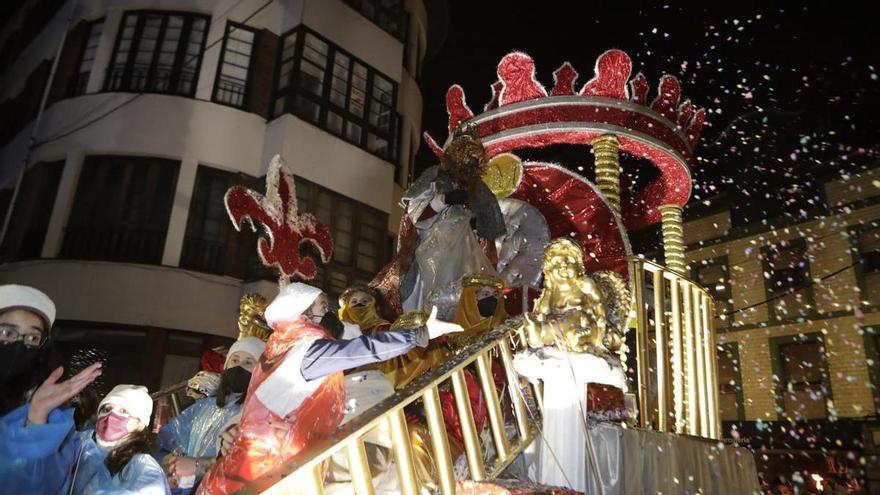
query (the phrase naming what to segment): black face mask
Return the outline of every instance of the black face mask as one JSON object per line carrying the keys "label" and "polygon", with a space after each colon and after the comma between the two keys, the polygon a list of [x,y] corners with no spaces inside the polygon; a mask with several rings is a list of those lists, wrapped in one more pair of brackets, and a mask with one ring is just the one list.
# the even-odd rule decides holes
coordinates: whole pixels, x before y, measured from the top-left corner
{"label": "black face mask", "polygon": [[364,307],[368,305],[365,303],[360,302],[356,304],[351,305],[353,306],[351,307]]}
{"label": "black face mask", "polygon": [[221,386],[226,385],[228,391],[234,393],[245,393],[249,384],[251,376],[251,372],[240,366],[225,369],[221,378]]}
{"label": "black face mask", "polygon": [[339,319],[335,311],[329,310],[322,318],[319,324],[330,333],[333,338],[338,338],[342,336],[344,329],[344,324]]}
{"label": "black face mask", "polygon": [[21,340],[14,343],[0,344],[0,379],[0,385],[4,385],[9,379],[19,376],[28,376],[33,372],[32,368],[36,359],[40,352],[40,347],[34,348],[26,347]]}
{"label": "black face mask", "polygon": [[494,315],[496,311],[498,303],[497,297],[491,296],[479,300],[477,303],[478,311],[482,317],[487,318]]}

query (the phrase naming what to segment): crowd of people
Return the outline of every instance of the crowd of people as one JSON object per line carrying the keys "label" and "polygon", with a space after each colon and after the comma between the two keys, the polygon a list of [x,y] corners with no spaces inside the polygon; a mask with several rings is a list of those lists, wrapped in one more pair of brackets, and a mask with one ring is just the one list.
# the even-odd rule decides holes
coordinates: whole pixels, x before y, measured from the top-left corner
{"label": "crowd of people", "polygon": [[[42,291],[22,285],[0,285],[0,351],[3,398],[0,425],[0,479],[9,493],[82,494],[109,493],[167,494],[230,493],[292,459],[313,440],[327,434],[443,362],[474,337],[498,324],[505,316],[498,280],[469,276],[462,282],[461,297],[467,300],[445,321],[439,318],[436,305],[430,314],[411,310],[392,324],[380,316],[378,294],[367,286],[354,286],[342,294],[336,311],[323,291],[302,283],[289,283],[270,304],[258,296],[248,295],[250,312],[241,311],[239,338],[226,351],[222,372],[199,371],[187,383],[186,394],[195,401],[161,426],[148,388],[137,384],[117,384],[99,401],[96,411],[86,412],[88,387],[103,373],[100,361],[69,377],[60,366],[43,378],[38,371],[52,343],[51,330],[56,314],[54,302]],[[418,452],[418,445],[426,445],[427,430],[411,417],[419,474],[431,477],[430,448]],[[366,445],[375,477],[388,472],[390,444],[377,440]],[[344,459],[335,459],[328,468],[328,481],[350,482]]]}

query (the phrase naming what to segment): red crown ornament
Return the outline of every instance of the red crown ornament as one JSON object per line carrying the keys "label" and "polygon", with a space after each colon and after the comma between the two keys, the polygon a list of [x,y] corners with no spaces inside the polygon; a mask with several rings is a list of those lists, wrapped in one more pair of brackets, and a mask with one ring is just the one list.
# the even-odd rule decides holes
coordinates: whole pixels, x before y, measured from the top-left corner
{"label": "red crown ornament", "polygon": [[[279,283],[283,288],[293,276],[308,280],[313,279],[317,273],[317,262],[327,263],[331,260],[333,245],[329,229],[310,214],[298,214],[294,179],[280,155],[275,155],[271,160],[266,178],[266,196],[241,186],[232,186],[224,197],[227,211],[236,229],[240,231],[243,222],[248,221],[252,230],[256,231],[255,220],[263,225],[265,236],[258,239],[258,252],[264,265],[279,270]],[[316,260],[312,256],[302,254],[301,249],[304,244],[313,245],[320,259]]]}
{"label": "red crown ornament", "polygon": [[[691,190],[690,163],[706,117],[704,109],[695,107],[689,100],[682,101],[681,88],[677,78],[669,74],[661,76],[656,96],[649,101],[649,82],[641,72],[631,78],[632,62],[626,51],[611,48],[596,59],[593,78],[577,89],[578,72],[567,61],[553,73],[554,84],[550,92],[535,78],[535,63],[528,54],[513,51],[502,58],[497,67],[498,80],[491,85],[492,97],[479,115],[475,115],[466,102],[464,90],[458,84],[450,87],[446,96],[449,134],[464,122],[472,123],[490,155],[557,144],[589,144],[594,138],[613,133],[618,139],[621,151],[650,161],[660,170],[660,177],[637,193],[622,200],[622,213],[626,227],[633,231],[660,221],[659,206],[666,204],[684,205],[689,198]],[[438,157],[444,148],[426,132],[425,141]]]}

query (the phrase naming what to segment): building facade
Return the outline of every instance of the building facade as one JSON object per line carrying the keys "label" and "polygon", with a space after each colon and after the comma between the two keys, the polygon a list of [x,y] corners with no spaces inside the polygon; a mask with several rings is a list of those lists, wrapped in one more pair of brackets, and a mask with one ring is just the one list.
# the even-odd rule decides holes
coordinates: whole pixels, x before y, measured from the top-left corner
{"label": "building facade", "polygon": [[[83,348],[112,360],[105,382],[142,383],[154,388],[179,381],[195,370],[202,351],[234,339],[239,297],[254,290],[270,297],[276,289],[273,276],[256,261],[255,234],[235,232],[221,201],[227,188],[237,183],[261,190],[270,158],[281,153],[296,176],[300,211],[311,212],[331,229],[335,245],[333,260],[321,269],[316,283],[335,295],[352,283],[368,281],[391,255],[391,240],[400,216],[395,207],[408,180],[420,138],[422,99],[417,82],[427,46],[427,15],[419,0],[163,0],[159,1],[37,0],[26,2],[0,30],[0,208],[13,214],[0,248],[0,282],[29,284],[48,292],[59,308],[54,343],[65,360]],[[13,205],[12,199],[23,165],[27,165]],[[40,100],[48,86],[48,100],[39,118]]]}
{"label": "building facade", "polygon": [[684,228],[691,277],[712,292],[715,300],[720,407],[725,436],[750,444],[761,452],[756,458],[778,473],[801,469],[827,476],[842,476],[862,469],[860,476],[873,477],[872,458],[878,406],[880,322],[880,169],[874,168],[852,176],[827,182],[822,186],[824,203],[798,221],[775,219],[737,226],[725,201],[690,216]]}

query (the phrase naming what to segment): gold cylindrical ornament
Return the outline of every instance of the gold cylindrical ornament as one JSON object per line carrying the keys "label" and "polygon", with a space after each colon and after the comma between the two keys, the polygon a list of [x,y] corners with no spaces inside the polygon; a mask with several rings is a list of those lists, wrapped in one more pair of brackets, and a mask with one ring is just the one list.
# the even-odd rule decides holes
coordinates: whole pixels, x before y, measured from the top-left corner
{"label": "gold cylindrical ornament", "polygon": [[354,490],[357,495],[373,495],[374,491],[372,483],[372,478],[362,438],[356,438],[348,443],[346,447],[348,464]]}
{"label": "gold cylindrical ornament", "polygon": [[441,409],[439,395],[436,385],[425,391],[423,397],[424,409],[431,437],[431,442],[437,462],[439,483],[442,495],[455,495],[455,481],[453,467],[453,461],[449,446]]}
{"label": "gold cylindrical ornament", "polygon": [[392,442],[394,456],[400,482],[400,492],[405,495],[417,495],[419,492],[419,483],[416,476],[414,456],[410,442],[410,437],[407,429],[405,416],[402,409],[398,409],[387,416]]}
{"label": "gold cylindrical ornament", "polygon": [[660,206],[662,234],[665,258],[667,268],[672,271],[681,275],[686,274],[686,264],[684,250],[682,207],[671,204]]}
{"label": "gold cylindrical ornament", "polygon": [[591,142],[595,158],[595,163],[596,183],[599,189],[605,196],[616,212],[620,214],[620,179],[621,171],[619,155],[619,143],[617,138],[613,135],[604,135]]}
{"label": "gold cylindrical ornament", "polygon": [[463,441],[470,470],[471,478],[475,481],[481,481],[486,478],[479,438],[470,404],[465,377],[462,370],[453,372],[451,379],[455,401],[461,425]]}

